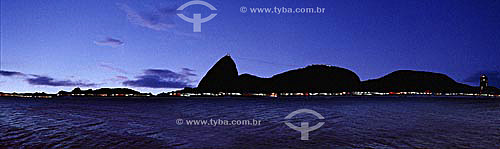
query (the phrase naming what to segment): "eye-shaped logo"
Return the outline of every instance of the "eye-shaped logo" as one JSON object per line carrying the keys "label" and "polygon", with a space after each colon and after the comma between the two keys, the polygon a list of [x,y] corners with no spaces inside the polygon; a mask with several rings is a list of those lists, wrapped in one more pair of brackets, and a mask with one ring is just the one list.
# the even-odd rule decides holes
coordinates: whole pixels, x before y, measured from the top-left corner
{"label": "eye-shaped logo", "polygon": [[[181,13],[176,14],[182,19],[188,22],[193,23],[193,32],[201,32],[201,23],[207,22],[208,21],[214,18],[217,14],[215,13],[210,14],[208,17],[202,18],[201,19],[201,14],[197,13],[193,14],[193,18],[190,18]],[[211,10],[217,10],[215,7],[208,3],[204,1],[198,0],[192,0],[194,1],[190,1],[180,6],[177,10],[183,10],[187,7],[193,5],[202,5],[209,8]]]}
{"label": "eye-shaped logo", "polygon": [[[320,122],[317,124],[311,127],[309,127],[309,123],[307,122],[303,122],[299,123],[302,125],[299,127],[298,127],[289,122],[285,122],[286,125],[291,128],[300,132],[301,132],[301,140],[309,140],[309,132],[317,129],[321,127],[325,122]],[[300,109],[291,113],[285,117],[286,120],[290,119],[294,116],[301,113],[307,113],[315,115],[318,119],[324,119],[324,117],[316,111],[308,109]]]}

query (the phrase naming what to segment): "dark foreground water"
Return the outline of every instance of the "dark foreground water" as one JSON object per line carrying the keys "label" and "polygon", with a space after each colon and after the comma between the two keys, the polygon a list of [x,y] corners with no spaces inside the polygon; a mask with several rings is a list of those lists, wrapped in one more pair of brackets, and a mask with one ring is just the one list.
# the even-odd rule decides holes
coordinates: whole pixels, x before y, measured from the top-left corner
{"label": "dark foreground water", "polygon": [[[38,99],[0,98],[0,147],[26,147],[67,148],[72,147],[95,148],[171,148],[212,148],[266,148],[270,147],[289,148],[320,148],[333,147],[356,148],[500,148],[500,99],[495,100],[452,98],[344,98],[297,98],[276,100],[271,98],[256,99],[242,98],[205,98],[189,99],[185,98],[173,99],[98,99],[75,98],[69,99]],[[284,118],[291,112],[303,108],[314,110],[326,117],[320,121],[314,116],[300,113],[289,121],[298,126],[301,121],[309,121],[311,126],[319,122],[326,122],[322,127],[309,133],[309,141],[300,141],[300,133],[286,126]],[[254,126],[220,126],[195,126],[186,124],[187,120],[210,120],[261,120],[261,124]],[[182,123],[178,124],[180,118]]]}

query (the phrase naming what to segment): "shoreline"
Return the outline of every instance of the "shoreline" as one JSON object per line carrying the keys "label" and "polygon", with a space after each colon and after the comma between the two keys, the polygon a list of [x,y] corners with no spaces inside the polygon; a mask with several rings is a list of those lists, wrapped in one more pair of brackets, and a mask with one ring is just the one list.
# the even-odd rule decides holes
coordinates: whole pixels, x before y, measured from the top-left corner
{"label": "shoreline", "polygon": [[365,96],[359,95],[357,96],[279,96],[275,97],[265,96],[191,96],[187,97],[181,96],[172,96],[156,97],[158,96],[142,97],[139,96],[135,97],[126,96],[120,97],[108,97],[86,96],[61,96],[45,98],[35,97],[27,97],[5,96],[0,96],[0,99],[49,99],[53,100],[76,99],[98,99],[121,100],[131,99],[142,100],[153,100],[166,99],[164,100],[173,99],[182,99],[189,100],[194,99],[192,100],[203,99],[239,99],[244,100],[251,99],[249,100],[260,99],[270,100],[289,99],[315,99],[315,98],[323,100],[324,99],[332,99],[336,98],[345,99],[353,98],[364,99],[390,98],[427,98],[450,99],[500,99],[500,96],[407,96],[409,95],[403,96],[396,95],[382,96]]}

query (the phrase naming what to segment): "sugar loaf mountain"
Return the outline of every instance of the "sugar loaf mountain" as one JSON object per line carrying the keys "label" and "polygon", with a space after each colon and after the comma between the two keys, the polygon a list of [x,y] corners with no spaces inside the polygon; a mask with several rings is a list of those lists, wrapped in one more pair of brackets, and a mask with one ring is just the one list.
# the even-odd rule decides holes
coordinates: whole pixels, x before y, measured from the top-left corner
{"label": "sugar loaf mountain", "polygon": [[[269,78],[263,78],[249,74],[239,74],[235,63],[229,55],[226,55],[217,62],[206,74],[202,79],[197,88],[188,88],[176,92],[205,93],[216,93],[221,92],[232,93],[305,93],[336,92],[351,92],[355,91],[368,92],[422,92],[445,93],[479,93],[479,88],[460,83],[443,74],[430,72],[407,70],[399,70],[377,79],[363,81],[353,72],[347,69],[333,66],[323,65],[313,65],[277,74]],[[499,89],[492,87],[487,87],[486,92],[496,94],[500,93]]]}

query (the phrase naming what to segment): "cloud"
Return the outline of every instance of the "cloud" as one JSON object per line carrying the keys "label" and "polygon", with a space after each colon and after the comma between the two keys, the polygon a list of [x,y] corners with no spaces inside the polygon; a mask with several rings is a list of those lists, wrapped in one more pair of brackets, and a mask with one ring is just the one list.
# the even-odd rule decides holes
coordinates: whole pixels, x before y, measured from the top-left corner
{"label": "cloud", "polygon": [[124,76],[117,76],[114,78],[118,79],[123,80],[128,80],[128,77]]}
{"label": "cloud", "polygon": [[184,77],[183,75],[169,70],[163,69],[148,69],[143,72],[147,75],[152,75],[159,76],[163,78],[170,78],[179,79]]}
{"label": "cloud", "polygon": [[127,5],[121,3],[117,3],[117,6],[123,11],[127,14],[127,17],[129,21],[133,24],[159,31],[165,31],[169,29],[175,28],[175,24],[172,19],[172,16],[175,15],[176,10],[174,9],[166,8],[154,9],[153,12],[148,13],[144,14],[139,13]]}
{"label": "cloud", "polygon": [[12,77],[15,76],[25,76],[25,74],[20,72],[10,71],[0,70],[0,76]]}
{"label": "cloud", "polygon": [[26,80],[29,84],[34,85],[56,86],[77,86],[88,87],[95,86],[98,84],[92,83],[85,83],[82,81],[61,80],[57,80],[53,78],[45,76],[33,75],[31,76],[34,78],[27,78]]}
{"label": "cloud", "polygon": [[98,41],[94,41],[95,44],[101,46],[107,46],[116,47],[124,44],[124,42],[120,40],[112,38],[108,38],[110,37],[106,38],[105,40]]}
{"label": "cloud", "polygon": [[491,86],[500,87],[500,71],[479,71],[464,79],[464,82],[471,83],[469,84],[479,85],[479,79],[482,74],[485,74],[488,78],[488,82],[489,86]]}
{"label": "cloud", "polygon": [[186,82],[173,81],[169,80],[165,80],[159,76],[149,75],[142,75],[144,76],[139,76],[137,80],[131,80],[123,82],[123,85],[131,86],[135,87],[139,87],[158,88],[180,88],[189,87],[190,85]]}
{"label": "cloud", "polygon": [[182,71],[180,73],[186,76],[195,76],[197,75],[193,73],[194,71],[194,70],[187,68],[182,68]]}
{"label": "cloud", "polygon": [[115,83],[122,83],[124,81],[129,80],[128,77],[124,76],[114,76],[114,77],[107,79],[103,80],[106,82],[109,81]]}
{"label": "cloud", "polygon": [[181,72],[181,73],[174,72],[170,70],[164,69],[148,69],[144,71],[143,75],[135,77],[138,79],[134,80],[128,80],[123,82],[122,84],[128,86],[138,87],[159,88],[178,88],[191,87],[190,82],[192,82],[188,77],[193,75],[188,75]]}
{"label": "cloud", "polygon": [[125,70],[115,67],[114,67],[109,64],[102,63],[98,65],[101,67],[112,71],[120,72],[119,73],[127,74],[129,73]]}
{"label": "cloud", "polygon": [[83,81],[79,80],[78,81],[64,80],[58,80],[54,78],[46,76],[44,76],[33,74],[27,74],[22,72],[10,71],[0,70],[0,76],[4,76],[9,77],[19,76],[26,81],[31,85],[36,85],[55,86],[76,86],[89,87],[98,85],[94,83],[87,83]]}

